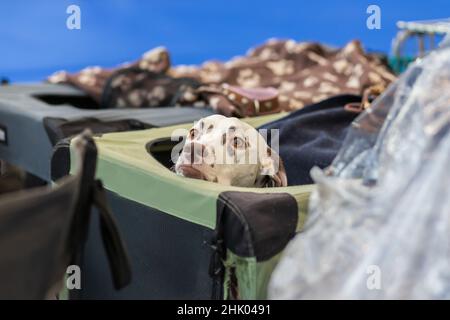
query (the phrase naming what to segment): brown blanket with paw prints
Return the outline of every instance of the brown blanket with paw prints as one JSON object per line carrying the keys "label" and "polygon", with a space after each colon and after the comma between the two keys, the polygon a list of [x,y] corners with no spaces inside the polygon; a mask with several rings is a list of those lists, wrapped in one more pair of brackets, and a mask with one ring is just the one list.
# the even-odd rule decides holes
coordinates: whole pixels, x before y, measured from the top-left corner
{"label": "brown blanket with paw prints", "polygon": [[48,81],[54,83],[69,83],[83,90],[95,99],[103,107],[113,108],[129,107],[133,108],[154,107],[173,105],[210,106],[220,113],[226,115],[247,116],[299,109],[306,105],[340,94],[361,94],[366,88],[376,85],[386,86],[396,78],[384,62],[377,56],[365,52],[358,41],[352,41],[340,49],[334,49],[317,43],[297,42],[290,40],[270,40],[264,44],[251,50],[244,56],[234,58],[227,62],[209,61],[199,66],[171,66],[169,53],[165,48],[159,47],[144,54],[141,59],[133,63],[128,63],[113,69],[90,67],[73,74],[62,71],[50,76]]}

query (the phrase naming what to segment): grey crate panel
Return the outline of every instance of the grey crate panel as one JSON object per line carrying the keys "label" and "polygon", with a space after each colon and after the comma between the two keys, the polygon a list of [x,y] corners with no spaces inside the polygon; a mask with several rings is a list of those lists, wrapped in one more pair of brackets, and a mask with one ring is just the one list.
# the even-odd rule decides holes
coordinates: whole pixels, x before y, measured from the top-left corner
{"label": "grey crate panel", "polygon": [[155,126],[165,126],[193,121],[213,113],[210,109],[187,107],[168,107],[148,109],[86,109],[78,108],[68,104],[62,104],[52,105],[40,100],[35,96],[48,96],[59,97],[62,101],[65,96],[76,97],[86,97],[83,92],[72,87],[64,85],[56,85],[44,84],[31,84],[4,86],[0,87],[0,129],[7,143],[0,142],[0,158],[14,164],[22,167],[29,172],[47,181],[50,181],[50,160],[53,147],[44,128],[43,121],[45,117],[63,118],[70,121],[88,117],[106,121],[111,121],[125,119],[134,119]]}

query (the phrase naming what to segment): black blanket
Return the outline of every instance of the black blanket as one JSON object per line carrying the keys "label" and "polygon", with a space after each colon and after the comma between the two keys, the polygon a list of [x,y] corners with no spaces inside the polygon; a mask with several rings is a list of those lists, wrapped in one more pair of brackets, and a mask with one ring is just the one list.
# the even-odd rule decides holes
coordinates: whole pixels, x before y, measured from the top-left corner
{"label": "black blanket", "polygon": [[[361,101],[361,97],[354,95],[339,95],[308,106],[302,109],[292,113],[288,116],[260,127],[261,129],[279,129],[279,153],[284,163],[286,169],[289,185],[300,185],[313,183],[310,175],[310,171],[313,166],[324,168],[330,165],[340,148],[347,132],[347,128],[358,114],[353,112],[348,111],[343,107],[348,103]],[[270,130],[269,130],[268,141],[270,145]]]}

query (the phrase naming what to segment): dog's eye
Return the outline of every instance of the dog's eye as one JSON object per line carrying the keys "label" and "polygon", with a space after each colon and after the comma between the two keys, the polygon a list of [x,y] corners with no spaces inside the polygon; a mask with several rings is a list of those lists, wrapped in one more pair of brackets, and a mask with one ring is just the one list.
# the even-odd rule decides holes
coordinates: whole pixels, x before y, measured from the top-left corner
{"label": "dog's eye", "polygon": [[190,139],[193,139],[197,137],[198,135],[198,130],[197,130],[193,128],[189,131],[189,135]]}
{"label": "dog's eye", "polygon": [[245,142],[244,141],[243,139],[238,137],[234,137],[233,140],[233,146],[236,148],[240,148],[244,147]]}

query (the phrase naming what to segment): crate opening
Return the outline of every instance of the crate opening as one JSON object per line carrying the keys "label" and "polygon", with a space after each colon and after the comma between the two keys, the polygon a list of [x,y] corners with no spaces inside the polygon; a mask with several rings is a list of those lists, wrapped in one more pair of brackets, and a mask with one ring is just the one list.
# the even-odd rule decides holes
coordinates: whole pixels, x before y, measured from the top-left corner
{"label": "crate opening", "polygon": [[66,95],[44,94],[34,95],[34,98],[53,106],[69,105],[81,109],[99,109],[101,108],[100,104],[90,97],[85,95]]}
{"label": "crate opening", "polygon": [[177,145],[183,141],[183,137],[179,137],[177,140],[173,141],[169,138],[164,138],[151,141],[146,145],[147,152],[160,163],[166,167],[166,168],[171,169],[174,165],[171,159],[172,149]]}

